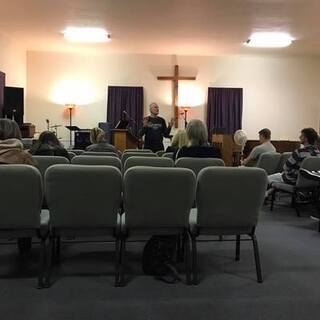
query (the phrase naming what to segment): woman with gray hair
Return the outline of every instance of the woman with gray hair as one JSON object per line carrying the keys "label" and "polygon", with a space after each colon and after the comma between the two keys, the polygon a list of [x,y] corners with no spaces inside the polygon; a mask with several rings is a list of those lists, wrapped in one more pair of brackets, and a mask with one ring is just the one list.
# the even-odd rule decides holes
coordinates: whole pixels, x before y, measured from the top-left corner
{"label": "woman with gray hair", "polygon": [[185,146],[179,149],[176,155],[176,158],[189,157],[212,158],[221,158],[221,152],[219,148],[209,145],[208,140],[208,131],[206,125],[202,121],[197,119],[192,119],[188,124],[186,130],[189,142],[188,146]]}
{"label": "woman with gray hair", "polygon": [[9,119],[0,119],[0,164],[26,164],[36,166],[36,162],[29,153],[23,150],[23,145],[21,141],[21,133],[19,128],[16,122]]}

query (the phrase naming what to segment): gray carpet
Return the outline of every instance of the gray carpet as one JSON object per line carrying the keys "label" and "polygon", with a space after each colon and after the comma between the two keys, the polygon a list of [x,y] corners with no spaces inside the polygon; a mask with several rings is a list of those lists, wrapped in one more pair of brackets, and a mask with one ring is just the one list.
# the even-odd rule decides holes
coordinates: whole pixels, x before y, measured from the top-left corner
{"label": "gray carpet", "polygon": [[51,288],[46,290],[35,290],[36,283],[38,246],[34,245],[31,255],[24,260],[18,257],[16,246],[11,244],[0,247],[0,309],[1,319],[27,320],[48,319],[133,319],[157,320],[162,319],[291,319],[317,319],[320,309],[320,235],[317,231],[317,223],[308,217],[308,212],[304,212],[305,216],[298,219],[291,208],[277,207],[273,213],[266,209],[262,212],[257,234],[259,242],[264,279],[264,284],[257,284],[251,242],[241,243],[241,262],[234,262],[235,242],[202,242],[199,246],[201,283],[197,286],[187,286],[183,283],[171,285],[160,282],[142,273],[140,261],[143,243],[132,243],[128,245],[127,267],[128,285],[123,288],[114,288],[113,283],[113,245],[109,243],[71,244],[62,244],[62,264],[56,272],[55,282]]}

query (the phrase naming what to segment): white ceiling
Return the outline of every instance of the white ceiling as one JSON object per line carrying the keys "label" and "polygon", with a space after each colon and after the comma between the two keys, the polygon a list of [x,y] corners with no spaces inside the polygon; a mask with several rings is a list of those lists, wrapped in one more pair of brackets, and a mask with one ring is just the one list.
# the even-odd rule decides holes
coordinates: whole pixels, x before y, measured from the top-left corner
{"label": "white ceiling", "polygon": [[[231,53],[249,53],[262,52],[258,49],[244,48],[242,44],[250,35],[254,31],[260,30],[269,31],[275,30],[288,32],[297,40],[290,48],[282,49],[276,49],[276,52],[288,54],[320,54],[319,22],[320,0],[0,0],[0,32],[6,34],[22,43],[29,50],[42,50],[63,51],[88,49],[101,50],[107,52],[174,54],[201,55],[213,55]],[[112,34],[112,42],[98,45],[79,45],[67,43],[63,38],[61,32],[67,26],[96,26],[106,28]]]}

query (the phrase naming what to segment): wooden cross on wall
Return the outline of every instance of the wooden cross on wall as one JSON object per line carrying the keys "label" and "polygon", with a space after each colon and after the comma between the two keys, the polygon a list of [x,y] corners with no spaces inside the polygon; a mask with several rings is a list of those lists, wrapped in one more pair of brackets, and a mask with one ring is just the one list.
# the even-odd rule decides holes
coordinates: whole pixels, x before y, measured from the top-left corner
{"label": "wooden cross on wall", "polygon": [[178,126],[178,122],[179,112],[178,108],[179,88],[179,80],[196,80],[196,77],[190,76],[179,76],[179,66],[175,64],[174,69],[174,76],[158,76],[157,79],[160,80],[169,80],[173,81],[173,106],[174,110],[175,128],[179,127]]}

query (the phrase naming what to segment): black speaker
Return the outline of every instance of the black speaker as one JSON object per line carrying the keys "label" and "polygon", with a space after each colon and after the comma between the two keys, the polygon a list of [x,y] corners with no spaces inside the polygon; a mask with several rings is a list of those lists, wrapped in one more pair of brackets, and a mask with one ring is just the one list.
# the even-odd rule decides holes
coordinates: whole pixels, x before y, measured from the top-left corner
{"label": "black speaker", "polygon": [[4,90],[4,99],[3,116],[14,120],[20,125],[22,125],[23,121],[24,111],[24,90],[23,88],[13,87],[5,87]]}
{"label": "black speaker", "polygon": [[75,134],[75,142],[74,147],[75,149],[79,149],[83,150],[88,146],[91,144],[90,139],[90,131],[86,130],[81,130],[83,131],[76,131]]}

